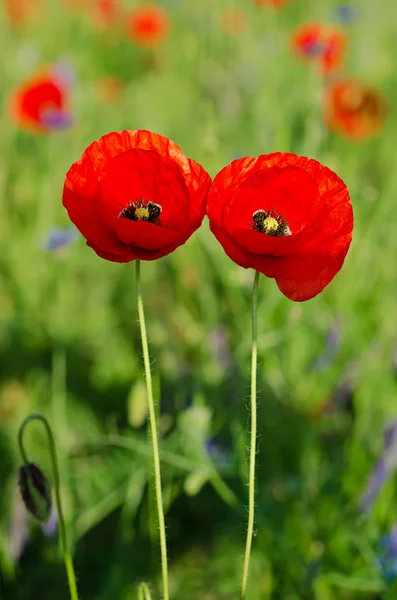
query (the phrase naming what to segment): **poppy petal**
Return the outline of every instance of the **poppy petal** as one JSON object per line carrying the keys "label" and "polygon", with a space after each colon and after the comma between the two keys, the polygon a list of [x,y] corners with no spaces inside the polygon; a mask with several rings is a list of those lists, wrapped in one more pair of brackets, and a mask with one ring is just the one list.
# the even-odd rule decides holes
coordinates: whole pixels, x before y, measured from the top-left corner
{"label": "poppy petal", "polygon": [[190,203],[190,221],[197,229],[201,224],[205,214],[206,198],[212,183],[211,178],[201,165],[192,159],[188,159],[190,171],[189,177],[187,175],[185,181],[191,196],[195,198],[195,201]]}
{"label": "poppy petal", "polygon": [[[299,302],[308,300],[318,295],[331,282],[335,275],[342,267],[344,260],[344,255],[336,259],[329,259],[329,257],[308,257],[304,258],[297,255],[295,265],[290,264],[289,267],[294,273],[294,279],[276,277],[276,282],[281,292],[288,298],[294,301]],[[301,273],[302,278],[296,279],[295,272]]]}
{"label": "poppy petal", "polygon": [[122,256],[128,253],[128,247],[119,240],[117,236],[104,222],[101,218],[97,208],[95,195],[81,195],[72,184],[72,179],[66,179],[63,194],[63,204],[66,208],[70,219],[87,240],[100,240],[100,245],[104,251],[110,251],[114,254]]}
{"label": "poppy petal", "polygon": [[98,193],[99,201],[99,209],[105,221],[111,229],[115,231],[125,243],[133,243],[131,239],[122,239],[128,237],[128,226],[134,222],[120,217],[120,213],[132,202],[142,200],[153,202],[161,207],[161,229],[170,229],[175,231],[174,235],[178,236],[181,230],[185,230],[189,217],[189,193],[179,166],[172,160],[150,150],[134,149],[122,153],[110,160],[101,171]]}
{"label": "poppy petal", "polygon": [[[305,223],[313,221],[316,217],[317,212],[321,209],[318,187],[315,180],[304,169],[286,165],[284,168],[276,167],[255,170],[236,191],[225,206],[223,217],[225,223],[229,223],[231,228],[228,232],[234,236],[233,227],[252,229],[253,214],[259,210],[269,211],[274,210],[285,218],[290,230],[294,232],[299,232]],[[228,219],[227,212],[232,214],[233,218]],[[293,196],[295,202],[290,202]]]}
{"label": "poppy petal", "polygon": [[138,258],[131,248],[127,248],[126,251],[122,254],[113,253],[102,249],[93,243],[87,240],[86,244],[94,250],[98,256],[104,259],[109,261],[121,263],[125,263]]}

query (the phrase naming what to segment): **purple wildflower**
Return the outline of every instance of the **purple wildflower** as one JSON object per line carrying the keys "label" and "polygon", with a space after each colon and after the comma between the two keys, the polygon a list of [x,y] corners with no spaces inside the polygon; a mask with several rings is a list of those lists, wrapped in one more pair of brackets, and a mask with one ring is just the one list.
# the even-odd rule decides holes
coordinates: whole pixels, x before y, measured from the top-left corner
{"label": "purple wildflower", "polygon": [[397,420],[387,427],[384,437],[384,450],[370,476],[360,500],[360,507],[362,511],[367,511],[371,508],[379,494],[384,484],[390,477],[397,468]]}
{"label": "purple wildflower", "polygon": [[45,251],[55,251],[65,247],[71,244],[79,238],[78,230],[74,226],[70,226],[65,228],[56,227],[52,228],[47,236],[44,240],[42,246]]}
{"label": "purple wildflower", "polygon": [[51,108],[47,108],[46,110],[41,113],[41,120],[44,125],[48,128],[53,129],[63,129],[71,126],[73,121],[71,115],[67,112]]}

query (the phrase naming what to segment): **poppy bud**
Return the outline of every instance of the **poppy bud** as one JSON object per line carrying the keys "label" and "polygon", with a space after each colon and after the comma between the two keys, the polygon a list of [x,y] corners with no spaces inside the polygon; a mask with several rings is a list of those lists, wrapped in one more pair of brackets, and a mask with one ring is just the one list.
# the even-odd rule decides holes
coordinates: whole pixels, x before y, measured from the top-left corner
{"label": "poppy bud", "polygon": [[46,523],[50,517],[52,504],[49,484],[39,467],[32,463],[20,467],[19,472],[19,487],[26,510],[39,521]]}

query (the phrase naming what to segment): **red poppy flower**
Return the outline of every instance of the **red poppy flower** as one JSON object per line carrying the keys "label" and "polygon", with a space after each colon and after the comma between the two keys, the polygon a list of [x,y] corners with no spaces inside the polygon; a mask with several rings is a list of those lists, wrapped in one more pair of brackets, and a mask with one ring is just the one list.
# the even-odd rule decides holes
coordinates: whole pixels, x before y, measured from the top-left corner
{"label": "red poppy flower", "polygon": [[377,134],[381,129],[384,124],[387,111],[386,104],[383,98],[376,89],[366,86],[353,79],[345,79],[329,85],[326,90],[325,105],[325,120],[330,129],[340,133],[352,139],[361,140]]}
{"label": "red poppy flower", "polygon": [[305,301],[317,295],[328,285],[342,266],[352,238],[353,217],[348,190],[340,178],[329,169],[312,159],[287,153],[274,153],[267,155],[262,155],[255,159],[249,157],[235,160],[218,173],[213,182],[207,201],[207,213],[212,231],[230,258],[242,267],[254,269],[275,280],[283,294],[294,301]]}
{"label": "red poppy flower", "polygon": [[28,80],[17,89],[11,97],[10,110],[12,118],[20,127],[28,129],[36,133],[45,133],[51,130],[66,127],[72,123],[68,109],[68,93],[66,88],[61,81],[56,75],[55,71],[46,70]]}
{"label": "red poppy flower", "polygon": [[159,5],[154,4],[144,4],[138,7],[130,14],[127,25],[127,32],[131,40],[139,46],[150,48],[160,45],[167,40],[170,32],[171,26],[169,14],[165,8]]}
{"label": "red poppy flower", "polygon": [[318,61],[320,68],[323,73],[328,73],[334,71],[341,65],[346,52],[347,45],[345,35],[337,28],[327,26],[321,23],[315,23],[313,24],[306,24],[297,28],[292,37],[292,46],[295,53],[301,58],[305,60],[314,60]]}
{"label": "red poppy flower", "polygon": [[290,0],[254,0],[254,4],[259,7],[266,6],[272,6],[276,8],[281,8]]}
{"label": "red poppy flower", "polygon": [[205,201],[212,179],[199,164],[188,158],[176,144],[167,138],[148,131],[139,130],[109,133],[91,144],[76,163],[67,172],[63,194],[63,202],[71,220],[87,240],[87,244],[101,257],[114,262],[128,262],[135,259],[152,260],[165,256],[184,243],[201,224],[205,211]]}

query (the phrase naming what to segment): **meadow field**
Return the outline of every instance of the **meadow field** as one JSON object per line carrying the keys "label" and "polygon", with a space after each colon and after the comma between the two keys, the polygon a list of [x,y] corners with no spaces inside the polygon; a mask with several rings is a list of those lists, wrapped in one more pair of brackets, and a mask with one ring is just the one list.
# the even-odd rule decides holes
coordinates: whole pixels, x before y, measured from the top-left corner
{"label": "meadow field", "polygon": [[[169,137],[213,176],[233,159],[282,151],[312,157],[336,172],[349,188],[355,220],[352,244],[341,271],[323,292],[308,302],[288,301],[272,279],[260,276],[258,310],[258,437],[255,529],[247,600],[397,600],[397,233],[397,66],[397,4],[391,1],[290,0],[277,7],[252,0],[158,0],[169,18],[169,30],[159,44],[141,45],[122,27],[126,17],[113,17],[104,9],[64,0],[29,1],[21,18],[10,12],[12,2],[3,0],[0,15],[0,590],[0,600],[68,600],[69,592],[58,540],[56,512],[44,526],[26,514],[16,483],[21,461],[17,441],[20,424],[31,412],[46,415],[53,429],[60,461],[61,491],[81,600],[136,600],[138,583],[147,581],[154,600],[162,599],[158,531],[133,262],[121,264],[100,259],[70,222],[61,198],[66,172],[92,141],[111,131],[146,129]],[[142,285],[160,430],[161,460],[169,558],[171,600],[231,600],[239,596],[246,530],[251,340],[251,300],[254,271],[235,265],[212,234],[206,217],[201,228],[181,247],[162,259],[142,262]],[[375,131],[358,139],[335,130],[323,120],[326,86],[346,76],[374,89],[384,103],[384,118]],[[36,131],[15,113],[15,94],[42,70],[55,74],[68,94],[67,122],[47,124],[45,131]],[[300,59],[290,42],[296,27],[313,21],[337,28],[346,41],[346,53],[332,72],[323,73],[316,58]],[[47,442],[40,425],[31,423],[25,439],[29,456],[52,479]],[[139,2],[122,0],[126,16]]]}

